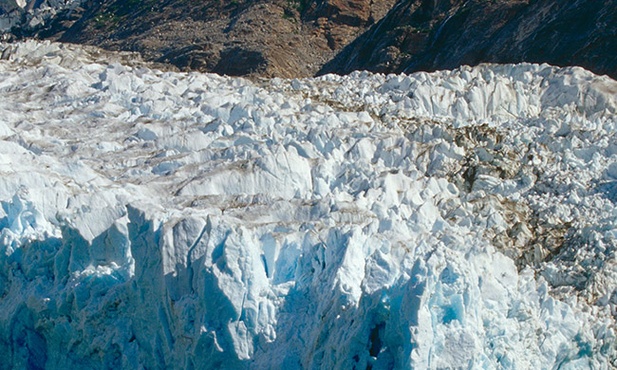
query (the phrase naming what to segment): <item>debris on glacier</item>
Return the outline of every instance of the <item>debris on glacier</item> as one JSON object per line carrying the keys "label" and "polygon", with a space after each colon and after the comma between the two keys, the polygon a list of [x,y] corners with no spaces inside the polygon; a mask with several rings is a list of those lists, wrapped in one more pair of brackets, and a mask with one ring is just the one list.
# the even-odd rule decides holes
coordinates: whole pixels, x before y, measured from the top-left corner
{"label": "debris on glacier", "polygon": [[251,368],[368,368],[602,369],[617,366],[615,323],[617,316],[617,81],[576,68],[558,68],[547,65],[486,65],[410,75],[382,75],[363,72],[301,80],[248,80],[207,74],[162,72],[137,64],[106,63],[95,51],[76,46],[33,41],[0,45],[0,241],[0,368]]}

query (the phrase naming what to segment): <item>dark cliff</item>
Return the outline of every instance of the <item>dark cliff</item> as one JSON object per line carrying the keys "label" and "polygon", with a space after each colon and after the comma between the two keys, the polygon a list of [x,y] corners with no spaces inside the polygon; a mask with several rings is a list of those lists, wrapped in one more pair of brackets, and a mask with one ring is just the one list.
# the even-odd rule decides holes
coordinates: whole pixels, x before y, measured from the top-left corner
{"label": "dark cliff", "polygon": [[485,62],[504,63],[530,62],[581,66],[597,73],[617,77],[617,0],[581,0],[573,1],[551,0],[514,0],[502,1],[468,0],[400,0],[388,15],[349,45],[322,69],[319,73],[347,73],[354,70],[363,69],[379,72],[399,72],[428,71],[454,68],[460,65],[474,65]]}

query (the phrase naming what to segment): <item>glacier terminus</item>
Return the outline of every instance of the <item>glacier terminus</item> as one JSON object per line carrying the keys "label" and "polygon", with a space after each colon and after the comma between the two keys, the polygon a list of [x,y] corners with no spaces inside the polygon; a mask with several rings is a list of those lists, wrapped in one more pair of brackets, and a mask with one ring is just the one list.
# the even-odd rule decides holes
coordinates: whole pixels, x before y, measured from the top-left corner
{"label": "glacier terminus", "polygon": [[0,43],[0,369],[108,369],[605,369],[617,367],[617,259],[617,82],[577,67],[559,68],[544,64],[486,65],[410,75],[386,75],[363,72],[303,79],[245,79],[198,73],[163,72],[134,61],[130,54],[113,54],[89,47],[47,42]]}

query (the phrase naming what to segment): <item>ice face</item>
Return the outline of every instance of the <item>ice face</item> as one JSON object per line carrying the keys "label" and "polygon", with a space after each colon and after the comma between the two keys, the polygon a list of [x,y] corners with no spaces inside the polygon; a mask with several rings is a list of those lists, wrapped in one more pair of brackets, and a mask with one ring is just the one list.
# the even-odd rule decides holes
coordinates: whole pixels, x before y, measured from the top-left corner
{"label": "ice face", "polygon": [[384,76],[365,73],[300,80],[251,81],[204,74],[165,73],[143,67],[100,63],[100,55],[76,46],[28,42],[0,46],[6,53],[0,67],[0,353],[6,354],[0,368],[256,368],[607,368],[616,365],[614,324],[617,313],[617,266],[615,262],[617,82],[577,68],[560,69],[546,65],[485,65],[442,72]]}

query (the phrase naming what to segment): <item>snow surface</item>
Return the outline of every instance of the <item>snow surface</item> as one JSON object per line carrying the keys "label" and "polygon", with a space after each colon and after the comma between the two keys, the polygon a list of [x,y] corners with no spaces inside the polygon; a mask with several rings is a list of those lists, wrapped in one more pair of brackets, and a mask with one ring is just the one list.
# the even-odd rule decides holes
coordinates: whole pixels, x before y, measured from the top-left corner
{"label": "snow surface", "polygon": [[617,366],[615,323],[617,315],[617,139],[617,82],[577,68],[560,69],[546,65],[490,65],[406,76],[361,73],[312,79],[251,81],[206,74],[161,72],[143,67],[101,63],[101,52],[53,43],[0,44],[0,202],[0,368],[183,368],[386,369],[390,368],[603,369]]}

